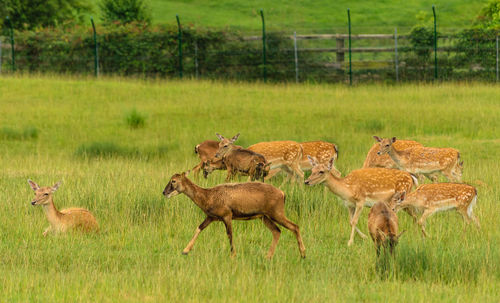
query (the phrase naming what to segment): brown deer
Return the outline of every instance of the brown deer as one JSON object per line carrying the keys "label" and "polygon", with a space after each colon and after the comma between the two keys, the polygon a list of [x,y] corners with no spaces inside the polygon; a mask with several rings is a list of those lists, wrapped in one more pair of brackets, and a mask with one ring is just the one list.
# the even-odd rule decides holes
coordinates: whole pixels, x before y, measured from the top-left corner
{"label": "brown deer", "polygon": [[[381,148],[380,144],[375,143],[370,149],[364,162],[363,168],[378,167],[391,168],[398,168],[397,164],[392,160],[388,154],[377,155]],[[412,147],[424,147],[421,143],[415,141],[409,140],[398,140],[394,143],[394,147],[399,150],[406,149]]]}
{"label": "brown deer", "polygon": [[59,211],[56,208],[53,201],[53,194],[60,186],[61,182],[56,183],[53,187],[40,187],[35,182],[28,180],[29,185],[35,192],[35,197],[31,202],[32,206],[42,205],[50,225],[43,233],[44,236],[47,236],[49,232],[61,233],[71,230],[80,230],[86,232],[95,232],[99,230],[98,224],[94,216],[88,210],[81,208],[70,208]]}
{"label": "brown deer", "polygon": [[[377,201],[388,202],[396,192],[410,191],[416,180],[408,173],[400,170],[381,168],[370,168],[354,170],[344,178],[339,177],[335,174],[331,172],[334,164],[333,157],[328,164],[319,164],[314,158],[309,157],[312,167],[312,172],[309,178],[305,182],[306,185],[325,184],[329,190],[342,199],[348,208],[351,227],[351,232],[348,246],[352,245],[354,238],[354,233],[356,230],[361,237],[367,238],[356,226],[360,215],[364,206],[370,206]],[[410,215],[414,216],[411,212]]]}
{"label": "brown deer", "polygon": [[371,209],[368,216],[368,229],[376,248],[377,257],[380,257],[380,247],[383,246],[385,251],[389,247],[390,254],[393,255],[395,246],[397,245],[399,238],[404,232],[404,231],[398,234],[398,218],[396,214],[393,210],[396,204],[404,193],[398,192],[390,199],[392,200],[388,203],[380,202],[375,203]]}
{"label": "brown deer", "polygon": [[479,221],[473,213],[473,209],[477,200],[477,191],[475,187],[466,184],[452,183],[434,183],[432,184],[425,184],[418,187],[415,191],[408,194],[399,201],[396,206],[396,211],[403,209],[412,208],[423,213],[417,222],[421,228],[422,234],[427,237],[425,229],[425,222],[428,217],[437,212],[449,210],[455,210],[459,212],[468,225],[471,219],[480,229]]}
{"label": "brown deer", "polygon": [[293,176],[298,180],[303,180],[304,174],[300,168],[300,162],[302,158],[303,152],[301,145],[299,143],[292,141],[274,141],[270,142],[262,142],[249,146],[248,149],[260,154],[264,156],[268,163],[270,163],[270,171],[266,179],[268,179],[272,177],[282,170],[288,174],[287,180],[291,180]]}
{"label": "brown deer", "polygon": [[269,166],[264,156],[248,149],[240,148],[235,147],[234,142],[239,137],[239,133],[231,139],[227,139],[220,135],[216,134],[221,141],[219,143],[219,148],[214,158],[217,160],[212,166],[206,164],[204,171],[204,175],[209,173],[216,167],[221,165],[219,160],[222,160],[223,165],[227,168],[227,173],[226,182],[230,181],[233,175],[238,172],[249,176],[252,181],[260,178],[263,182],[269,171]]}
{"label": "brown deer", "polygon": [[[207,165],[207,161],[211,161],[211,171],[216,170],[225,170],[226,168],[222,161],[218,161],[214,158],[216,153],[219,148],[219,142],[214,140],[206,140],[201,143],[195,146],[195,153],[200,157],[200,163],[193,168],[192,171],[195,175],[199,174],[200,170],[204,171],[204,167]],[[235,145],[234,148],[241,148],[243,147]],[[204,172],[205,179],[208,175]]]}
{"label": "brown deer", "polygon": [[374,139],[379,142],[380,148],[379,155],[388,154],[398,167],[399,169],[404,170],[412,174],[423,174],[434,182],[438,182],[438,175],[443,174],[449,181],[456,182],[461,182],[463,162],[460,161],[460,155],[459,151],[453,148],[412,147],[403,150],[399,150],[394,147],[394,143],[397,142],[396,137],[383,139],[374,135]]}
{"label": "brown deer", "polygon": [[232,220],[247,220],[261,218],[265,226],[272,232],[273,238],[267,257],[272,258],[280,236],[281,231],[276,224],[279,224],[293,232],[296,236],[301,257],[305,259],[305,250],[299,230],[299,227],[288,219],[285,215],[285,193],[271,185],[259,182],[252,182],[232,184],[224,184],[209,188],[202,188],[195,184],[187,178],[187,173],[173,175],[164,190],[163,195],[169,198],[182,193],[188,196],[206,215],[206,219],[200,224],[191,240],[183,251],[182,254],[188,254],[202,230],[214,221],[222,221],[225,225],[230,244],[231,252],[231,256],[235,256],[236,253],[233,245],[232,234]]}
{"label": "brown deer", "polygon": [[328,142],[322,141],[311,141],[299,143],[302,147],[303,151],[303,155],[300,163],[300,167],[302,171],[307,171],[312,169],[310,162],[306,156],[310,156],[314,158],[321,164],[325,164],[329,162],[331,158],[335,158],[335,162],[338,158],[338,149],[337,145]]}

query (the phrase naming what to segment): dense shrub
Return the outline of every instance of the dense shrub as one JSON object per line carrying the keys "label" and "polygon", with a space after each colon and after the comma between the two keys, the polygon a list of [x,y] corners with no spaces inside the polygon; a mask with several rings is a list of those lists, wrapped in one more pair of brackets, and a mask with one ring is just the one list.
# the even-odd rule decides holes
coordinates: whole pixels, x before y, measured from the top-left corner
{"label": "dense shrub", "polygon": [[151,24],[151,15],[149,7],[148,8],[143,0],[102,0],[99,6],[102,13],[102,17],[105,22],[113,22],[117,21],[125,24],[135,22],[142,22],[147,24]]}

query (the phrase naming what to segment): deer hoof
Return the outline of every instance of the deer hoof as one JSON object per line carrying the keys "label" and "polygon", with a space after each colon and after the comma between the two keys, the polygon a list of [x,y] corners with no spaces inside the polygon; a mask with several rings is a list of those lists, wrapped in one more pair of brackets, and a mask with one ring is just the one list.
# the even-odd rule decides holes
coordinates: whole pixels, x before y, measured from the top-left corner
{"label": "deer hoof", "polygon": [[182,255],[188,255],[188,252],[184,251],[182,251]]}

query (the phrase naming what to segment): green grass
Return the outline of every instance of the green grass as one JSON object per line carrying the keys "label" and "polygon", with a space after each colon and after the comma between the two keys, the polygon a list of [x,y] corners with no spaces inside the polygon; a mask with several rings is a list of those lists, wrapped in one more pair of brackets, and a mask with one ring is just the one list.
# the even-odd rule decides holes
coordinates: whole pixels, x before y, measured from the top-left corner
{"label": "green grass", "polygon": [[[256,1],[226,0],[213,1],[191,0],[180,1],[162,0],[150,0],[149,5],[152,10],[153,22],[175,24],[175,15],[179,14],[182,24],[194,24],[198,26],[219,28],[230,27],[248,31],[258,32],[261,28],[260,9],[264,9],[268,28],[276,30],[297,30],[301,33],[343,31],[347,30],[347,8],[351,8],[351,13],[354,31],[359,33],[388,31],[392,33],[395,27],[411,27],[418,22],[416,16],[423,11],[427,18],[432,18],[432,5],[436,4],[439,27],[462,28],[469,25],[488,1],[484,0],[469,1],[465,0],[418,1],[414,0],[408,1],[391,0],[387,1],[349,1],[345,0],[335,1],[313,1],[309,0],[291,1],[266,1],[262,0]],[[98,0],[93,0],[95,12],[100,12],[97,6]]]}
{"label": "green grass", "polygon": [[[471,83],[424,85],[379,86],[274,85],[179,81],[139,81],[114,78],[101,80],[16,76],[0,78],[0,129],[6,127],[19,131],[29,126],[38,129],[37,139],[14,140],[0,136],[0,223],[0,290],[2,301],[59,301],[138,302],[148,301],[299,302],[366,301],[417,302],[427,301],[496,302],[500,296],[500,223],[498,216],[500,157],[499,86]],[[265,258],[272,234],[258,221],[234,222],[236,258],[229,258],[229,246],[222,223],[214,223],[202,233],[189,256],[182,256],[181,252],[204,217],[201,211],[184,195],[165,200],[161,194],[171,175],[191,168],[199,162],[192,148],[205,139],[216,139],[215,131],[227,136],[242,133],[237,143],[246,146],[259,141],[289,139],[299,141],[322,139],[338,144],[340,151],[338,167],[344,174],[361,166],[375,134],[418,140],[428,146],[458,147],[465,163],[464,181],[478,186],[479,197],[475,212],[483,225],[480,231],[471,226],[464,231],[461,216],[455,213],[441,213],[429,218],[427,230],[432,237],[424,240],[406,214],[400,213],[400,228],[408,231],[401,239],[393,269],[384,274],[377,273],[373,243],[356,237],[353,247],[346,247],[349,234],[348,213],[337,197],[319,187],[287,185],[282,188],[287,194],[286,214],[301,227],[308,258],[300,260],[295,237],[284,229],[273,261]],[[41,233],[48,224],[41,208],[30,206],[33,193],[26,181],[28,177],[43,186],[62,180],[62,185],[55,194],[55,203],[60,208],[73,206],[86,207],[96,215],[103,231],[97,235],[69,234],[44,238]],[[132,129],[123,122],[131,107],[149,118],[143,128]],[[197,180],[203,187],[222,183],[224,173],[214,173],[209,180]],[[359,228],[366,232],[367,208],[360,218]]]}

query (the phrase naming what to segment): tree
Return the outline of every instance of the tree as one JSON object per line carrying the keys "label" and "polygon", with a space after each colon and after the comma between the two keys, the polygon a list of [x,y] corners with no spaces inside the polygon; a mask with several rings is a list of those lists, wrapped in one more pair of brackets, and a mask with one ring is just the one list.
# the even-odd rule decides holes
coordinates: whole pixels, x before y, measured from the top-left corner
{"label": "tree", "polygon": [[151,19],[151,15],[149,9],[143,0],[103,0],[100,4],[100,8],[102,13],[102,17],[105,22],[114,22],[118,21],[125,24],[133,22],[142,22],[150,25]]}
{"label": "tree", "polygon": [[0,22],[5,24],[5,18],[9,16],[14,28],[21,30],[25,29],[30,30],[41,27],[52,26],[56,26],[66,22],[80,22],[85,14],[91,11],[91,7],[85,1],[81,0],[2,0],[3,4],[0,7]]}
{"label": "tree", "polygon": [[486,29],[494,30],[498,32],[500,29],[500,0],[492,0],[483,8],[477,18],[475,23],[475,27]]}

